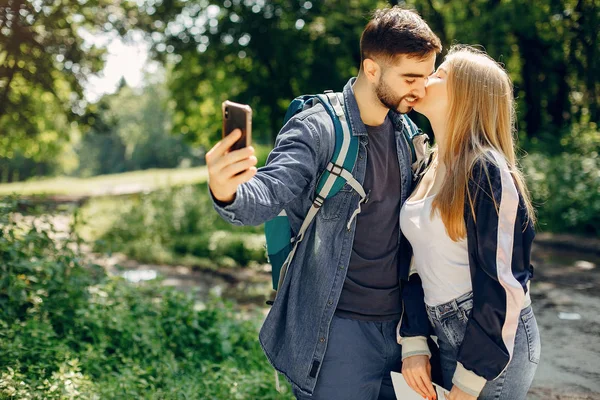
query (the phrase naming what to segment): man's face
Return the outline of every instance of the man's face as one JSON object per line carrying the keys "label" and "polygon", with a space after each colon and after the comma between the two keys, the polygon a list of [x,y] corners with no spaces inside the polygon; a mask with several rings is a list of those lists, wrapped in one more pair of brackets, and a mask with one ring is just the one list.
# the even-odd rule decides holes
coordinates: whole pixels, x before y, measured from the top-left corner
{"label": "man's face", "polygon": [[393,64],[389,64],[381,67],[381,74],[378,82],[375,87],[376,94],[380,102],[386,107],[404,114],[410,112],[417,101],[425,95],[425,84],[428,76],[434,71],[436,54],[432,53],[423,59],[417,58],[410,58],[404,55],[400,56]]}

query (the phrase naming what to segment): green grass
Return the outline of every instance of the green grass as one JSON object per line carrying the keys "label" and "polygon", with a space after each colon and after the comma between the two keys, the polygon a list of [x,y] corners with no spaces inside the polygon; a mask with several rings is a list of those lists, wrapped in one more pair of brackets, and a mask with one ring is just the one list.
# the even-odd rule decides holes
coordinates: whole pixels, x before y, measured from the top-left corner
{"label": "green grass", "polygon": [[160,188],[179,185],[205,182],[207,178],[207,171],[206,166],[201,167],[174,169],[154,169],[116,174],[104,175],[88,178],[59,177],[6,184],[0,184],[0,196],[13,194],[22,195],[82,195],[97,196],[126,193],[150,191]]}

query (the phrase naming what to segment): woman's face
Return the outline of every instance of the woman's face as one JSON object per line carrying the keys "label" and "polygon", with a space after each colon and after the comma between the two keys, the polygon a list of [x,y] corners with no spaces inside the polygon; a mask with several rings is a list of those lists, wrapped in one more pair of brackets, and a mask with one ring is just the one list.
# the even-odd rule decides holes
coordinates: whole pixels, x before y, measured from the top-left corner
{"label": "woman's face", "polygon": [[427,117],[429,120],[441,117],[445,119],[447,114],[449,101],[448,96],[447,82],[449,66],[446,62],[441,65],[438,68],[433,74],[429,76],[425,86],[425,96],[417,101],[414,106],[414,110]]}

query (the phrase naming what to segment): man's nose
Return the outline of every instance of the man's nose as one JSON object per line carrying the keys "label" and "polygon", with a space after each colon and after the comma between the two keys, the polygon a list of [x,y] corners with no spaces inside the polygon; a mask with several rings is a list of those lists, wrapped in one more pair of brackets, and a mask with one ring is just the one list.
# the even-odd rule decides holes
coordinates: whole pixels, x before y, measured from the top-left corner
{"label": "man's nose", "polygon": [[423,82],[414,89],[413,94],[415,96],[419,98],[423,98],[425,96],[426,92],[426,84],[424,79]]}

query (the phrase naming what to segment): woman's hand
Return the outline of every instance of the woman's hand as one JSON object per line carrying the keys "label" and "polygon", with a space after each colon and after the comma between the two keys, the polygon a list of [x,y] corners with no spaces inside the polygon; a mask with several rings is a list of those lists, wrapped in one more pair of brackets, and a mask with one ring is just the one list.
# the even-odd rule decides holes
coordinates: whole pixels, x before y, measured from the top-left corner
{"label": "woman's hand", "polygon": [[431,400],[436,399],[436,393],[432,384],[431,375],[431,365],[429,361],[429,357],[426,355],[418,355],[414,356],[408,357],[403,360],[402,369],[402,374],[409,386],[423,397]]}
{"label": "woman's hand", "polygon": [[478,398],[476,397],[468,394],[460,389],[456,386],[453,386],[452,389],[447,397],[446,396],[447,400],[475,400]]}

